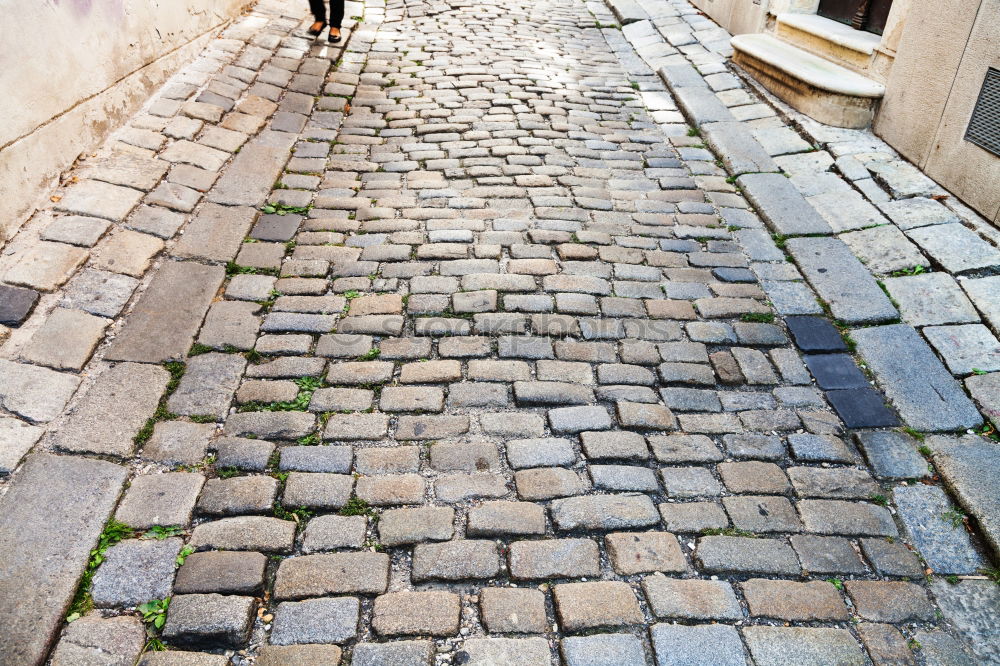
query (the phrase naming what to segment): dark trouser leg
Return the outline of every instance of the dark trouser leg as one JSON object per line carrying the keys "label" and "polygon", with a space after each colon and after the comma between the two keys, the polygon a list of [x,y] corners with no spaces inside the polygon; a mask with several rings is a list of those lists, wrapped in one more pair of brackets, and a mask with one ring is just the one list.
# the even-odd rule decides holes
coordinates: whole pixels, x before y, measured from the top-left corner
{"label": "dark trouser leg", "polygon": [[[325,0],[309,0],[310,8],[315,20],[321,22],[326,22],[326,4]],[[342,17],[343,10],[341,1],[341,15]]]}
{"label": "dark trouser leg", "polygon": [[344,5],[344,0],[330,0],[331,16],[330,23],[331,27],[340,28],[344,15],[345,8]]}

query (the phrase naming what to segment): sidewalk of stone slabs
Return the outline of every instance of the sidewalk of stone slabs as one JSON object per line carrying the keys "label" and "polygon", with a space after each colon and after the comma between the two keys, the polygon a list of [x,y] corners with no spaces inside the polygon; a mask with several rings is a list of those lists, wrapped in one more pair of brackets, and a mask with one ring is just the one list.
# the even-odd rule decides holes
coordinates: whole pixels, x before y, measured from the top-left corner
{"label": "sidewalk of stone slabs", "polygon": [[[19,472],[20,478],[24,480],[11,489],[8,495],[3,518],[7,525],[23,526],[30,523],[33,516],[37,516],[37,512],[31,510],[47,504],[43,500],[49,499],[49,503],[55,503],[51,498],[78,497],[79,501],[70,508],[80,512],[75,514],[69,513],[61,517],[64,523],[79,528],[82,532],[95,534],[103,523],[103,519],[111,512],[118,491],[110,489],[121,487],[124,477],[121,468],[89,458],[75,458],[64,456],[44,456],[31,456]],[[88,421],[106,427],[108,421],[114,421],[116,416],[120,418],[127,417],[121,424],[126,430],[138,430],[144,420],[132,418],[130,414],[122,414],[121,402],[114,401],[130,400],[127,404],[139,410],[139,415],[152,412],[164,388],[170,385],[171,379],[168,374],[150,366],[138,367],[142,361],[171,359],[178,351],[182,355],[188,351],[190,339],[194,334],[193,330],[183,345],[169,345],[163,341],[150,344],[150,335],[134,334],[125,337],[126,342],[113,352],[122,362],[114,368],[113,382],[107,382],[110,386],[96,384],[87,395],[91,394],[99,385],[105,393],[101,392],[93,393],[101,399],[77,406],[78,413],[82,412],[88,415]],[[205,275],[182,274],[176,264],[198,263],[196,262],[175,262],[167,264],[161,269],[168,279],[161,283],[151,283],[144,293],[152,293],[159,299],[173,299],[170,304],[175,305],[186,302],[194,304],[203,304],[199,307],[192,307],[193,313],[183,312],[181,318],[185,320],[179,328],[184,328],[189,320],[194,323],[190,326],[196,330],[200,324],[202,317],[213,292],[212,285],[219,287],[211,270],[199,269]],[[266,158],[278,152],[266,150],[275,146],[268,142],[277,141],[282,137],[272,135],[261,135],[259,143],[255,144],[253,153],[249,152],[250,142],[244,150],[253,155],[255,169],[240,174],[239,179],[233,178],[226,182],[226,177],[233,172],[228,169],[224,172],[223,178],[209,196],[210,202],[221,199],[232,206],[245,205],[256,205],[260,203],[275,180],[261,177],[254,179],[257,169],[263,169],[266,173],[269,168],[280,170],[284,160],[277,167],[268,167]],[[14,378],[15,390],[5,386],[4,401],[4,408],[16,414],[31,419],[36,419],[40,423],[45,421],[48,414],[58,414],[62,408],[59,404],[60,396],[42,396],[35,394],[28,399],[17,393],[31,387],[32,382],[43,377],[21,368],[13,369],[8,366],[5,370],[9,370]],[[225,252],[233,249],[233,244],[226,245],[228,239],[219,239],[214,237],[212,233],[224,230],[223,223],[232,223],[239,224],[241,218],[222,218],[223,211],[216,208],[212,209],[214,217],[206,215],[205,221],[198,230],[199,234],[196,239],[177,252],[191,253],[192,258],[222,261],[226,256]],[[74,650],[85,648],[93,637],[93,632],[100,631],[99,627],[111,627],[102,623],[83,620],[70,625],[59,647],[66,652],[60,655],[64,659],[72,659],[67,655],[72,655]],[[52,554],[56,557],[64,557],[70,560],[86,559],[87,546],[80,547],[78,543],[66,543],[68,529],[55,534],[27,535],[25,536],[39,540],[47,539],[51,547],[58,549]],[[79,360],[80,338],[74,338],[75,344],[66,345],[66,350],[76,351],[77,355],[67,360],[61,354],[58,358],[42,356],[36,363],[43,366],[69,369],[81,364]],[[123,642],[135,642],[135,621],[128,616],[121,616],[120,621],[112,624],[120,624],[115,639],[123,639]],[[177,539],[171,538],[161,542],[155,542],[148,550],[157,552],[150,554],[157,563],[164,561],[163,552],[170,553],[171,549],[178,550],[180,546]],[[299,71],[301,76],[297,82],[289,84],[289,89],[296,93],[294,86],[300,85],[307,87],[313,83],[306,77],[317,75],[308,73],[317,63],[312,63],[310,58],[305,58]],[[274,116],[271,121],[271,130],[281,134],[283,129],[294,128],[300,119],[287,116]],[[286,21],[277,17],[268,27],[280,34],[286,34],[298,21]],[[665,629],[654,635],[654,639],[669,645],[669,640],[677,640],[680,636]],[[4,552],[13,553],[18,552],[38,552],[27,550],[25,541],[20,541],[12,545],[8,540],[3,546],[13,545],[9,548],[3,548]],[[205,177],[200,172],[184,169],[176,174],[172,171],[167,177],[167,183],[172,176],[178,179],[200,176]],[[937,544],[933,536],[920,534],[921,537],[927,537],[921,544],[921,550],[932,551]],[[74,327],[63,324],[63,329],[49,334],[58,340],[67,335],[66,330],[75,335]],[[928,649],[935,647],[935,641],[946,640],[934,632],[924,639]],[[336,648],[327,647],[319,649],[316,658],[335,659],[331,656]],[[293,96],[281,98],[282,104],[286,104],[286,108],[292,108],[303,99]],[[213,110],[192,105],[183,112],[190,118],[192,113],[205,113]],[[266,193],[255,199],[244,200],[237,197],[246,197],[248,192],[254,191],[258,186]],[[260,58],[260,52],[246,48],[238,57]],[[212,368],[212,372],[222,374],[232,370],[227,367],[231,363],[219,361],[221,367]],[[50,381],[52,386],[58,388],[64,393],[72,392],[64,387],[58,387],[54,375],[45,375],[43,380]],[[248,20],[242,27],[260,29],[260,24],[253,25],[255,20],[260,21],[260,14]],[[928,499],[921,493],[914,493],[912,504],[927,503]],[[237,115],[231,120],[235,122],[253,124],[257,121]],[[34,490],[44,487],[48,495],[41,498],[32,496]],[[248,112],[260,102],[254,100],[252,105],[240,106],[238,113]],[[275,56],[280,59],[291,57],[293,53],[279,49]],[[564,654],[574,654],[575,644],[564,643]],[[179,294],[174,292],[182,287],[190,286],[192,282],[198,288]],[[210,100],[224,104],[224,100],[208,95],[200,96],[196,99]],[[935,496],[934,499],[943,510],[947,509],[947,500]],[[131,554],[141,562],[144,555],[141,551],[147,549],[136,547],[136,552]],[[306,125],[310,130],[320,133],[316,136],[322,136],[322,130],[331,128]],[[103,593],[112,595],[123,594],[121,589],[103,589]],[[18,624],[5,621],[6,626],[13,630],[13,635],[17,635]],[[11,424],[5,426],[19,433],[25,426]],[[234,39],[240,34],[238,27],[225,36]],[[102,194],[121,194],[118,190],[96,187],[105,190]],[[763,649],[759,643],[767,637],[762,635],[751,648]],[[10,570],[5,563],[3,572],[6,580],[10,580]],[[168,451],[168,455],[190,455],[191,452]],[[143,189],[137,181],[128,181],[133,189]],[[217,356],[205,355],[210,365],[216,362]],[[73,572],[68,570],[62,573],[62,579],[73,577]],[[266,77],[276,76],[280,79],[282,74],[270,70]],[[257,92],[264,93],[270,92],[265,86],[255,88]],[[111,448],[103,452],[112,455],[119,453],[117,449]],[[219,81],[213,81],[216,90],[224,90]],[[87,434],[87,427],[73,434],[79,436]],[[149,308],[149,314],[151,318],[160,308]],[[4,594],[6,599],[17,599],[17,594]],[[81,336],[84,343],[92,338],[92,334]],[[196,462],[201,460],[202,450],[192,459]],[[623,50],[619,54],[626,56],[621,59],[627,62],[629,54]],[[49,614],[58,618],[61,609],[54,608],[55,613]],[[23,335],[22,340],[34,340],[34,336]],[[296,50],[284,42],[282,49]],[[31,331],[31,327],[27,326],[15,332]],[[63,352],[59,345],[53,345],[52,350]],[[148,659],[151,663],[155,661],[166,664],[163,659]],[[154,326],[140,332],[145,333],[156,330]],[[90,441],[89,446],[101,445],[101,442]],[[210,140],[204,135],[200,135],[199,141]],[[897,503],[904,506],[904,501],[897,496]],[[161,524],[171,524],[174,520],[163,520]],[[113,263],[114,269],[121,269],[121,264]],[[936,556],[947,556],[947,553],[931,553]],[[62,584],[60,591],[65,593],[67,585]],[[211,403],[201,396],[201,404]],[[947,598],[948,594],[940,593],[938,597]],[[210,106],[218,106],[205,100],[204,103]],[[118,442],[109,442],[109,446],[117,446]],[[124,559],[127,548],[120,551]],[[351,63],[350,53],[344,60]],[[152,168],[147,164],[140,167],[141,169]],[[95,177],[95,182],[108,182]],[[172,204],[179,207],[185,204],[181,202]],[[630,646],[635,644],[626,641],[623,645]],[[210,156],[212,153],[202,153],[202,157]],[[126,258],[133,257],[132,253],[126,253]],[[90,482],[81,484],[81,479],[85,479]],[[118,511],[125,511],[127,507],[122,506]],[[7,511],[8,508],[20,509],[20,512],[13,510]],[[184,145],[184,150],[193,150],[188,146]],[[195,416],[207,415],[199,411]],[[173,555],[171,554],[165,559],[169,562]],[[105,173],[102,178],[113,178]],[[26,373],[30,376],[19,376],[19,373]],[[254,113],[246,113],[242,115],[254,116]],[[288,111],[289,115],[294,115],[295,111]],[[181,160],[181,166],[189,166]],[[257,40],[259,35],[254,35],[252,39]],[[242,241],[242,232],[237,240]],[[40,256],[44,265],[45,256]],[[194,422],[193,425],[208,425]],[[9,535],[12,531],[5,531],[5,535]],[[160,290],[152,289],[155,284]],[[314,112],[312,119],[318,119]],[[228,51],[235,57],[236,52]],[[261,114],[266,118],[270,113]],[[112,405],[112,409],[107,409],[108,404]],[[63,242],[46,239],[56,243]],[[72,204],[65,202],[64,207]],[[525,644],[526,649],[533,647]],[[302,159],[311,159],[303,155]],[[94,215],[94,211],[85,211]],[[136,177],[143,177],[140,172]],[[39,366],[35,365],[28,368],[36,368]],[[205,599],[206,604],[212,600]],[[229,73],[235,74],[240,73],[233,71]],[[187,492],[191,493],[191,489],[187,488]],[[143,139],[149,139],[146,134]],[[106,410],[100,410],[103,405]],[[32,628],[37,632],[37,626]],[[200,71],[195,67],[194,72]],[[84,349],[89,345],[83,344]],[[194,90],[188,92],[193,95]],[[184,191],[174,188],[178,192]],[[710,233],[707,229],[703,233]],[[136,507],[129,507],[134,511]],[[182,518],[179,522],[186,522]],[[36,547],[40,544],[32,543]],[[18,646],[19,650],[25,646]],[[221,47],[226,44],[217,44]],[[229,44],[230,48],[236,45]],[[118,274],[113,271],[106,272]],[[84,289],[85,294],[90,293]],[[966,583],[960,587],[965,588]],[[254,47],[259,44],[254,42]],[[172,657],[167,655],[167,660]],[[275,42],[276,46],[281,42]],[[108,197],[113,201],[114,197]],[[16,435],[19,439],[22,435]],[[66,583],[63,579],[60,583]],[[208,129],[212,129],[211,124]],[[197,494],[197,489],[193,492]],[[119,389],[116,393],[115,388]]]}
{"label": "sidewalk of stone slabs", "polygon": [[[729,175],[725,183],[717,181],[709,197],[719,205],[723,221],[760,261],[783,254],[795,265],[776,273],[771,265],[755,268],[777,311],[784,316],[815,315],[830,317],[842,328],[863,369],[871,373],[907,427],[922,434],[963,432],[964,437],[935,436],[929,446],[938,470],[966,510],[978,520],[994,549],[1000,549],[1000,341],[1000,231],[944,190],[869,131],[849,130],[822,125],[782,103],[731,64],[729,34],[686,1],[608,0],[614,21],[623,24],[622,33],[647,66],[645,73],[656,72],[673,92],[681,108],[661,112],[675,146],[694,152],[706,147]],[[699,131],[694,137],[684,119]]]}
{"label": "sidewalk of stone slabs", "polygon": [[[234,257],[250,227],[254,211],[271,193],[297,137],[327,139],[338,126],[346,100],[343,95],[314,98],[325,87],[342,85],[335,74],[327,84],[326,72],[336,60],[343,72],[352,72],[359,58],[347,51],[348,44],[371,42],[372,28],[346,19],[343,42],[335,47],[294,35],[306,10],[299,2],[265,0],[227,27],[194,60],[173,76],[142,110],[92,155],[84,156],[44,207],[6,244],[0,257],[0,476],[0,612],[5,628],[0,641],[0,663],[37,663],[44,658],[60,627],[88,560],[130,474],[151,467],[140,461],[127,468],[94,458],[46,453],[55,450],[73,454],[76,444],[102,457],[120,458],[142,434],[149,418],[166,412],[160,396],[177,382],[159,363],[183,360],[226,274],[222,263]],[[132,616],[104,626],[86,621],[71,625],[58,664],[93,658],[93,642],[130,663],[146,643],[139,623]],[[382,0],[367,0],[366,7],[347,1],[347,17],[365,14],[377,23],[385,16]],[[221,383],[213,394],[226,390],[225,367],[211,371]],[[168,510],[156,524],[177,523]],[[212,401],[213,388],[199,398]]]}

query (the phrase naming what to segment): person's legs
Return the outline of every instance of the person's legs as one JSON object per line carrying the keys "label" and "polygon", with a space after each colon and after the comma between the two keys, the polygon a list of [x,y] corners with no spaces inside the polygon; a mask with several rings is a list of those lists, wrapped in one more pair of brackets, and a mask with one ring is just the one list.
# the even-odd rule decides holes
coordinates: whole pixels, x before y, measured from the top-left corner
{"label": "person's legs", "polygon": [[326,9],[326,4],[325,0],[309,0],[310,8],[316,22],[326,22],[326,18],[327,14]]}
{"label": "person's legs", "polygon": [[331,17],[330,24],[330,30],[328,42],[335,43],[340,41],[340,29],[344,14],[345,9],[344,4],[344,0],[330,0]]}
{"label": "person's legs", "polygon": [[330,25],[335,28],[340,28],[344,16],[345,8],[344,0],[330,0],[330,13],[331,11]]}

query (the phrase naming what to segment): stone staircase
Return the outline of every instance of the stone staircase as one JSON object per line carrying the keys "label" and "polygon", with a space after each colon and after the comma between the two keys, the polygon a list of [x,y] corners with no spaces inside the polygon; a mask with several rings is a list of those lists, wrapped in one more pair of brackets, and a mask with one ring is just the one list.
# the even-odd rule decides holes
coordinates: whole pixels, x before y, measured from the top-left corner
{"label": "stone staircase", "polygon": [[872,69],[880,37],[816,15],[786,13],[777,15],[772,33],[738,35],[732,38],[733,60],[775,95],[798,110],[823,123],[840,127],[860,129],[870,125],[878,104],[885,92],[884,86],[872,77]]}

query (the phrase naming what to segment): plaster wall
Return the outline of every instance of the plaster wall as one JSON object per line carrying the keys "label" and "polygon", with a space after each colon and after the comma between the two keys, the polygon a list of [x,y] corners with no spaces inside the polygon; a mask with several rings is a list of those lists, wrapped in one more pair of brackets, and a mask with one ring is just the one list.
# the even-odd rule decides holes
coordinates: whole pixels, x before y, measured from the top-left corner
{"label": "plaster wall", "polygon": [[239,13],[251,0],[0,0],[0,129],[0,227],[0,243],[12,235],[60,175],[83,152],[95,146],[143,103],[149,95],[211,38],[213,32]]}

